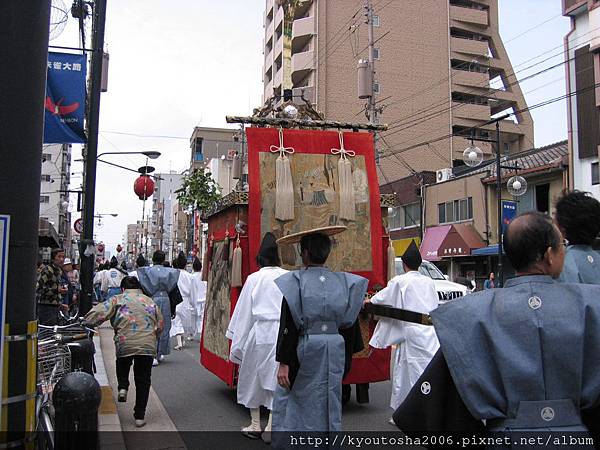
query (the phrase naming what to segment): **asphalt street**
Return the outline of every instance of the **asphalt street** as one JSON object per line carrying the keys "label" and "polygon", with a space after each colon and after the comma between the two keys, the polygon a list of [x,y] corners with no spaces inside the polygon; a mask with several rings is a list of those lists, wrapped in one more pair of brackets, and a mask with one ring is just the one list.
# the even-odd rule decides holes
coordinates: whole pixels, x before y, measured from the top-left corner
{"label": "asphalt street", "polygon": [[[229,440],[233,438],[235,443],[239,439],[239,448],[265,448],[264,443],[244,438],[238,431],[249,423],[249,414],[246,408],[236,403],[236,392],[200,364],[199,341],[188,342],[182,351],[172,351],[162,364],[152,370],[152,386],[173,423],[181,435],[188,448],[200,448],[199,441],[205,445],[207,439],[221,439],[224,435]],[[389,407],[391,386],[389,382],[373,383],[370,388],[370,404],[356,404],[354,388],[351,401],[345,405],[343,413],[343,430],[348,431],[394,431],[395,427],[387,423],[392,411]],[[230,433],[192,433],[200,431],[218,431]],[[266,424],[267,414],[263,412],[262,418],[263,428]]]}

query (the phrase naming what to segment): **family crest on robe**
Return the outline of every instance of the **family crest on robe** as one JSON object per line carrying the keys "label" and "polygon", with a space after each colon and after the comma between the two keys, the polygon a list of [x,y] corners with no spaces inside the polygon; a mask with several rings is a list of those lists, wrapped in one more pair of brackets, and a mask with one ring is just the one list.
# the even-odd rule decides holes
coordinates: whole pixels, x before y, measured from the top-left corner
{"label": "family crest on robe", "polygon": [[563,270],[559,278],[560,281],[573,283],[600,284],[600,252],[594,250],[591,246],[585,245],[569,245],[566,250]]}
{"label": "family crest on robe", "polygon": [[158,355],[168,355],[170,352],[169,340],[170,340],[171,316],[171,310],[169,296],[169,292],[173,290],[177,285],[180,274],[178,270],[154,264],[152,267],[142,267],[137,269],[138,277],[143,289],[154,301],[160,309],[164,320],[164,327],[158,343]]}
{"label": "family crest on robe", "polygon": [[[277,361],[290,365],[290,391],[278,385],[273,406],[273,431],[306,431],[329,432],[341,431],[341,391],[346,359],[344,339],[339,331],[354,326],[363,303],[368,283],[368,279],[349,273],[333,272],[325,267],[309,267],[305,269],[291,272],[279,278],[275,282],[284,296],[277,353]],[[296,371],[291,362],[297,359]]]}
{"label": "family crest on robe", "polygon": [[288,272],[280,267],[263,267],[248,276],[244,284],[237,302],[227,330],[226,337],[232,341],[229,359],[233,362],[240,365],[237,390],[238,403],[252,409],[262,406],[272,410],[273,396],[277,383],[277,374],[278,364],[275,359],[275,354],[283,295],[273,281]]}
{"label": "family crest on robe", "polygon": [[[429,363],[439,348],[439,343],[434,328],[430,326],[406,322],[390,318],[381,317],[379,320],[369,344],[375,348],[386,348],[392,345],[397,345],[392,381],[392,393],[390,405],[394,410],[400,405]],[[428,314],[438,307],[438,296],[433,280],[417,271],[410,271],[391,279],[387,287],[380,291],[371,298],[371,303],[390,306],[424,314]]]}

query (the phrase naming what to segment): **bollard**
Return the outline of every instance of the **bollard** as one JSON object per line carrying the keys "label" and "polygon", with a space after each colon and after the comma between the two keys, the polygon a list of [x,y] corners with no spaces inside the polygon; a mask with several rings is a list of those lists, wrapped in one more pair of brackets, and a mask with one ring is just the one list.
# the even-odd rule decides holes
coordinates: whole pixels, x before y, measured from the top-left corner
{"label": "bollard", "polygon": [[95,450],[98,446],[98,410],[101,399],[101,390],[97,381],[92,375],[82,372],[73,372],[63,376],[55,386],[52,396],[55,413],[55,446],[57,450],[85,449]]}

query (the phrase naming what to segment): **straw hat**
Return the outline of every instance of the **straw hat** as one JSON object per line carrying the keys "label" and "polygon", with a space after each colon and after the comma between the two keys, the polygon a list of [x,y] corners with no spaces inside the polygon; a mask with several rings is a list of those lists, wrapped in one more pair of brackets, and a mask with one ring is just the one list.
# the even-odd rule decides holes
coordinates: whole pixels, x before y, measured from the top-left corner
{"label": "straw hat", "polygon": [[327,226],[325,227],[321,227],[290,234],[280,238],[276,241],[278,245],[292,244],[300,242],[303,237],[307,235],[314,234],[324,234],[328,236],[332,236],[340,233],[348,229],[346,226]]}

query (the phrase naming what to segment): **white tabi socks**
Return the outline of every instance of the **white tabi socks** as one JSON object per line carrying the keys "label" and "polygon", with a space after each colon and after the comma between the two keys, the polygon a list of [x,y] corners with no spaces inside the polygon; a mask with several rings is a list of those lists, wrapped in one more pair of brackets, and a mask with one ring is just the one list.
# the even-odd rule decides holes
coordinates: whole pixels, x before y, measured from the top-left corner
{"label": "white tabi socks", "polygon": [[181,350],[184,346],[184,342],[183,337],[181,334],[177,334],[179,335],[176,335],[177,345],[173,348],[176,350]]}
{"label": "white tabi socks", "polygon": [[259,438],[261,434],[260,413],[260,408],[250,409],[251,420],[251,424],[248,426],[241,429],[243,435],[254,439]]}

